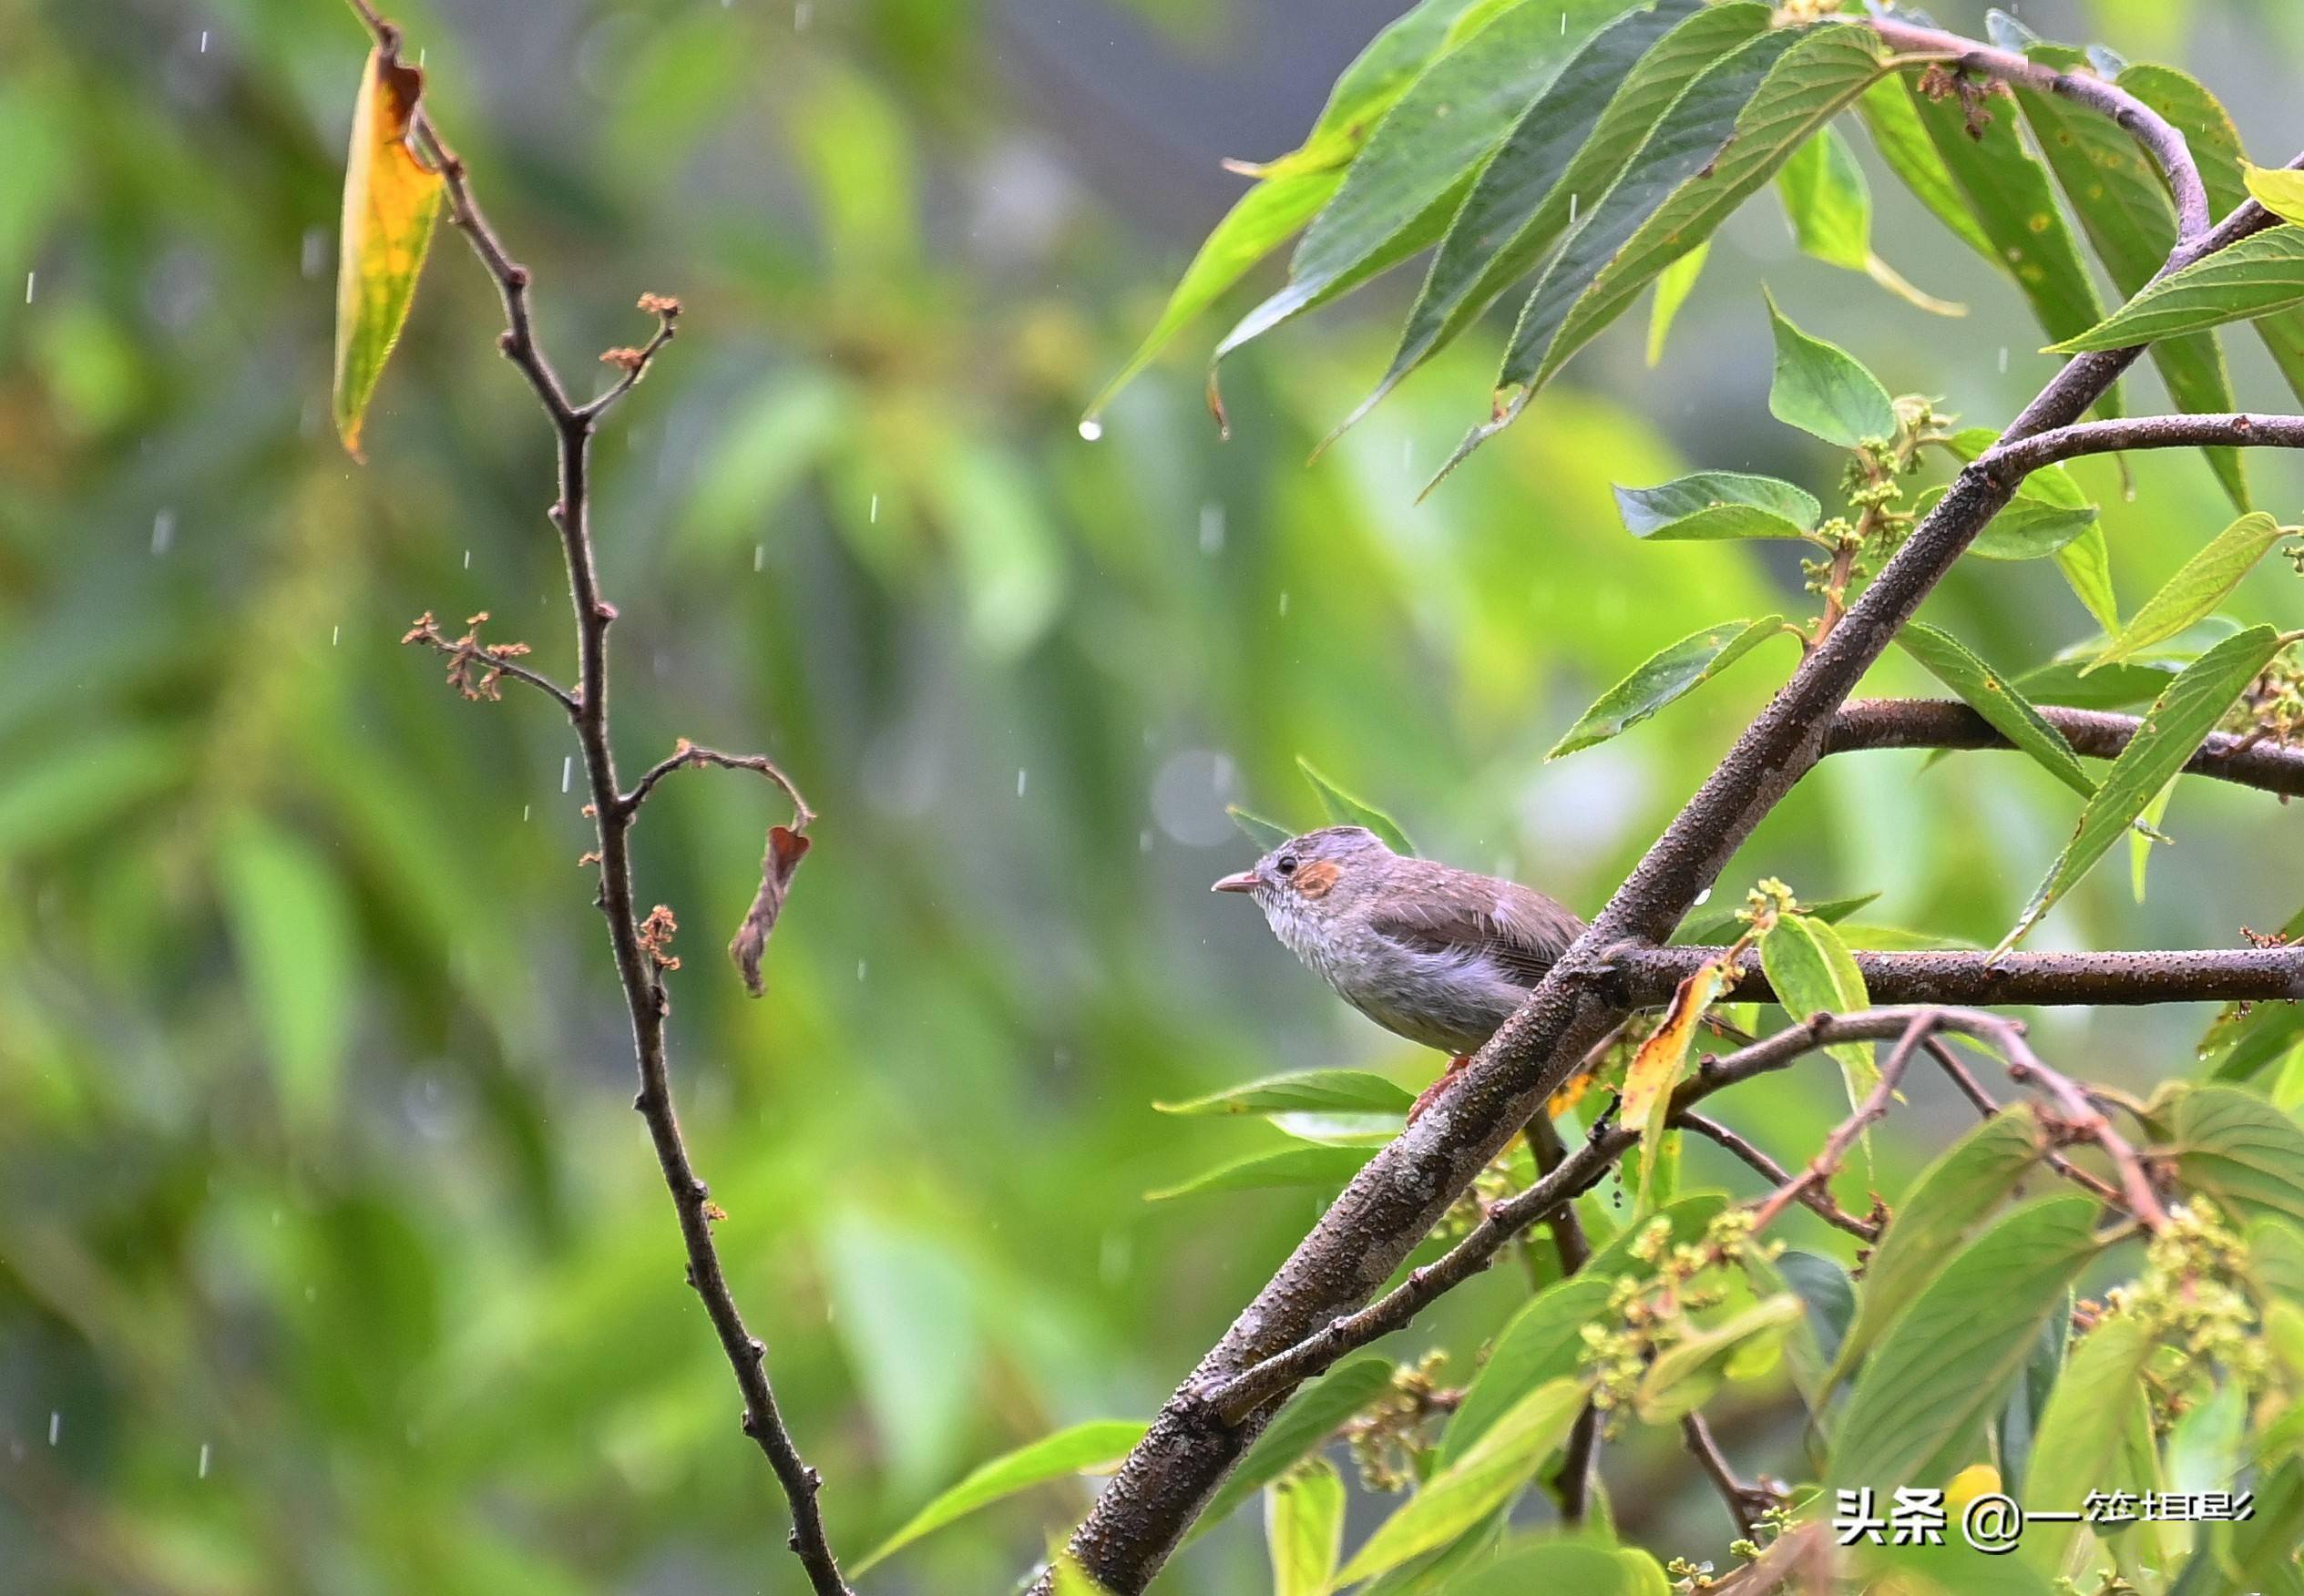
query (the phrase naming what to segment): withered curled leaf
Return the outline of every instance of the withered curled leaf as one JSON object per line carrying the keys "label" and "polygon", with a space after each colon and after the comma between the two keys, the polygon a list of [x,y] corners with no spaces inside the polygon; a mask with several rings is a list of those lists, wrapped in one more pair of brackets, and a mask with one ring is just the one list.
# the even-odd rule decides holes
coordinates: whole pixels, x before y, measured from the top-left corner
{"label": "withered curled leaf", "polygon": [[343,192],[339,262],[333,409],[340,437],[355,459],[361,458],[360,439],[364,415],[386,361],[401,332],[440,209],[445,179],[420,161],[407,141],[424,86],[421,71],[380,48],[370,51],[355,102]]}
{"label": "withered curled leaf", "polygon": [[739,968],[750,994],[756,998],[765,994],[761,963],[767,939],[776,925],[796,869],[812,844],[808,836],[782,824],[770,827],[759,891],[730,946],[730,955]]}

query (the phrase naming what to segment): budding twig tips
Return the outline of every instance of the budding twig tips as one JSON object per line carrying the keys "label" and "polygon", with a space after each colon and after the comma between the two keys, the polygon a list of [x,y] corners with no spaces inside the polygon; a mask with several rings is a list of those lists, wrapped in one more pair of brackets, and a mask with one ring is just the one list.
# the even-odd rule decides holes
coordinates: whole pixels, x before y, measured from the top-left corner
{"label": "budding twig tips", "polygon": [[503,275],[506,284],[514,289],[526,289],[530,283],[530,273],[526,267],[517,263],[507,263]]}
{"label": "budding twig tips", "polygon": [[614,365],[628,373],[637,373],[645,363],[646,357],[641,350],[629,346],[616,346],[604,351],[599,357],[601,363]]}
{"label": "budding twig tips", "polygon": [[[659,971],[671,971],[680,968],[681,960],[669,951],[678,928],[673,914],[667,905],[660,904],[654,906],[637,929],[640,946]],[[701,1180],[693,1182],[693,1192],[700,1200],[706,1195],[706,1188]]]}
{"label": "budding twig tips", "polygon": [[639,309],[645,312],[655,314],[668,322],[676,320],[681,313],[682,306],[678,297],[644,292],[637,302]]}

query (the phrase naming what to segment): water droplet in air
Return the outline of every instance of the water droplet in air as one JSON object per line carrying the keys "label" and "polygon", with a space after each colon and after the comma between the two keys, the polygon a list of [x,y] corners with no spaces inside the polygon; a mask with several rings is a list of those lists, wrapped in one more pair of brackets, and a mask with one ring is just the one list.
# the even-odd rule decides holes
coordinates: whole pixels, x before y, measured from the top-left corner
{"label": "water droplet in air", "polygon": [[1199,544],[1203,553],[1212,555],[1220,552],[1224,544],[1226,532],[1224,506],[1215,500],[1202,504],[1199,514]]}
{"label": "water droplet in air", "polygon": [[27,271],[26,296],[26,303],[29,304],[34,302],[36,281],[36,271]]}
{"label": "water droplet in air", "polygon": [[58,1445],[60,1437],[60,1411],[52,1409],[48,1427],[48,1444],[53,1448]]}
{"label": "water droplet in air", "polygon": [[198,1468],[198,1478],[204,1479],[209,1476],[211,1453],[211,1447],[210,1443],[203,1443],[200,1448]]}
{"label": "water droplet in air", "polygon": [[1017,794],[1019,798],[1025,796],[1028,784],[1028,772],[1026,769],[1020,767],[1018,772],[1017,785]]}
{"label": "water droplet in air", "polygon": [[341,624],[332,628],[332,646],[340,646],[341,637]]}
{"label": "water droplet in air", "polygon": [[210,31],[204,30],[200,34],[199,47],[199,53],[204,54],[208,51],[210,37]]}
{"label": "water droplet in air", "polygon": [[753,567],[755,573],[762,571],[764,567],[764,543],[755,545],[755,553]]}
{"label": "water droplet in air", "polygon": [[561,791],[563,794],[569,793],[572,778],[572,756],[564,756]]}
{"label": "water droplet in air", "polygon": [[868,518],[871,524],[876,524],[879,506],[879,496],[876,494],[871,496],[868,514]]}
{"label": "water droplet in air", "polygon": [[166,554],[172,546],[175,526],[175,513],[172,508],[164,508],[156,513],[151,537],[151,552],[155,557]]}
{"label": "water droplet in air", "polygon": [[1278,599],[1278,612],[1281,617],[1285,618],[1288,615],[1290,607],[1290,594],[1284,589],[1280,594]]}
{"label": "water droplet in air", "polygon": [[316,225],[307,229],[303,233],[301,245],[300,268],[302,277],[308,280],[318,277],[326,261],[327,236],[325,229]]}
{"label": "water droplet in air", "polygon": [[1999,372],[2003,374],[2009,370],[2009,348],[2004,345],[2000,347],[1997,359]]}
{"label": "water droplet in air", "polygon": [[472,554],[468,547],[464,553],[463,559],[463,568],[467,570],[470,568]]}
{"label": "water droplet in air", "polygon": [[867,970],[867,965],[866,961],[860,959],[857,964],[856,970],[856,979],[862,983],[866,977]]}

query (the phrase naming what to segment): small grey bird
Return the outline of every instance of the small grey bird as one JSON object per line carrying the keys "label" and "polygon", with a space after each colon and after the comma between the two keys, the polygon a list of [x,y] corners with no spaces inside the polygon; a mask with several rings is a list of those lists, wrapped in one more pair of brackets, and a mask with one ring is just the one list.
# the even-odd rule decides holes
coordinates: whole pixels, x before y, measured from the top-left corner
{"label": "small grey bird", "polygon": [[1417,1101],[1408,1117],[1415,1118],[1521,1004],[1585,924],[1556,901],[1524,885],[1397,853],[1366,827],[1336,826],[1306,833],[1265,854],[1252,869],[1224,877],[1211,890],[1252,895],[1277,938],[1357,1009],[1399,1036],[1452,1055],[1448,1070]]}

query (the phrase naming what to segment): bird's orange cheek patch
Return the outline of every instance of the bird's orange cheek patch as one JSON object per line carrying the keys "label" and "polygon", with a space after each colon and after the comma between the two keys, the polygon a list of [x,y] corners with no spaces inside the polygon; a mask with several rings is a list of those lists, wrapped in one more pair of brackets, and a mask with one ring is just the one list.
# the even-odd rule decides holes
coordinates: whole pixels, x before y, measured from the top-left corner
{"label": "bird's orange cheek patch", "polygon": [[1316,861],[1298,869],[1292,881],[1299,894],[1306,898],[1316,899],[1324,895],[1333,887],[1340,875],[1340,867],[1329,861]]}

